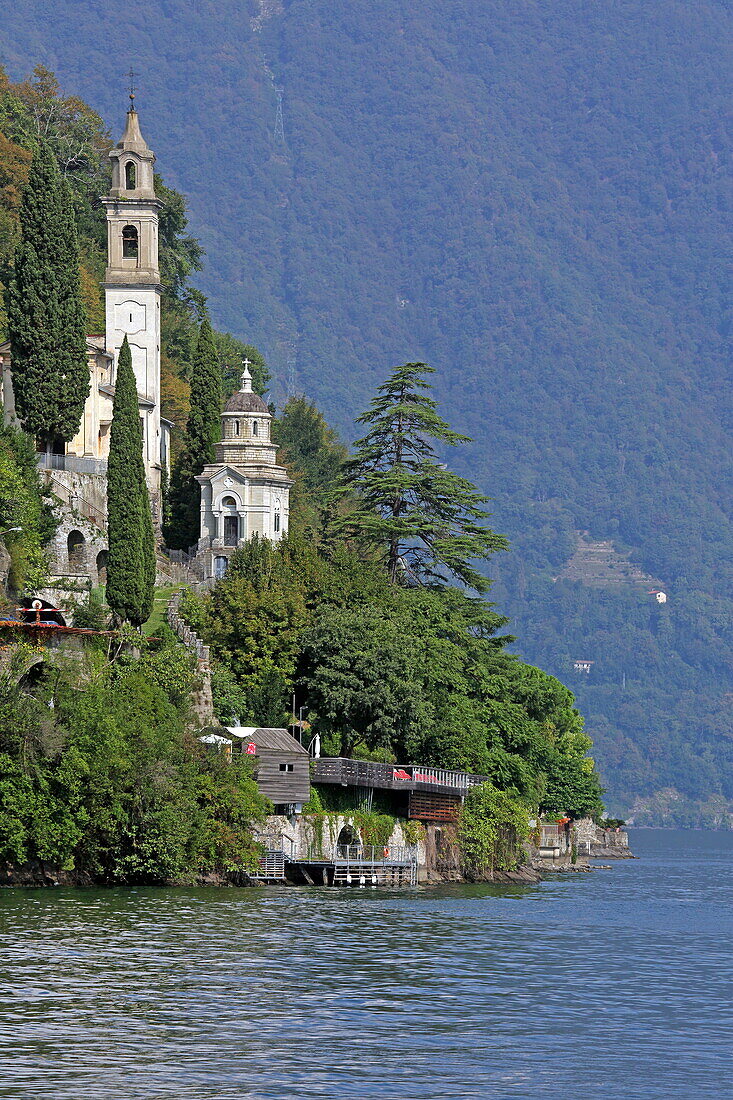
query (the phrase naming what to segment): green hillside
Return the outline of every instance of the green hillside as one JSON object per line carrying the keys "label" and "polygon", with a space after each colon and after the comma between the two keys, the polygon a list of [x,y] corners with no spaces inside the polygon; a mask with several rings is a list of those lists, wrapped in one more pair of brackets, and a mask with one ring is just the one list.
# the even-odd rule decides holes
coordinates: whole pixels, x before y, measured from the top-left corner
{"label": "green hillside", "polygon": [[[102,0],[28,1],[21,9],[3,5],[0,57],[14,80],[42,61],[114,125],[124,112],[125,71],[132,63],[138,74],[140,113],[167,180],[189,196],[191,227],[209,253],[201,280],[216,322],[261,347],[275,372],[274,396],[304,389],[349,440],[352,419],[393,363],[423,358],[438,369],[436,389],[448,420],[475,438],[461,469],[494,498],[493,528],[510,536],[515,553],[501,556],[494,598],[510,613],[525,656],[569,681],[579,694],[614,809],[627,810],[640,798],[668,788],[683,795],[656,798],[682,821],[713,820],[733,794],[730,723],[733,538],[730,516],[730,118],[727,92],[733,11],[729,1],[651,5],[635,0],[593,5],[574,0],[548,5],[507,0],[492,3],[299,0],[129,3],[111,19]],[[608,540],[652,579],[592,586],[563,576],[580,532]],[[591,674],[574,683],[573,659],[593,660]],[[277,87],[282,88],[284,142],[275,132]],[[664,587],[669,603],[659,608],[647,592]]]}

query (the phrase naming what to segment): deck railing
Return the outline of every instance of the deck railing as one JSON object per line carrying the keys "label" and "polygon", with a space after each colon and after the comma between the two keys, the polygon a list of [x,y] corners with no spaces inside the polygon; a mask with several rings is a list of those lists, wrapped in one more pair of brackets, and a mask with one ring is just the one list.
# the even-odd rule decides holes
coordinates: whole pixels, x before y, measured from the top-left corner
{"label": "deck railing", "polygon": [[473,786],[487,781],[488,777],[450,770],[419,765],[397,765],[343,758],[319,758],[314,761],[312,779],[314,783],[335,784],[368,788],[379,788],[397,790],[417,790],[419,783],[463,793]]}
{"label": "deck railing", "polygon": [[[399,863],[407,865],[417,861],[417,846],[365,845],[337,845],[334,850],[333,862],[354,865],[390,863]],[[317,861],[324,857],[315,854],[309,845],[308,854],[304,859],[313,859]]]}

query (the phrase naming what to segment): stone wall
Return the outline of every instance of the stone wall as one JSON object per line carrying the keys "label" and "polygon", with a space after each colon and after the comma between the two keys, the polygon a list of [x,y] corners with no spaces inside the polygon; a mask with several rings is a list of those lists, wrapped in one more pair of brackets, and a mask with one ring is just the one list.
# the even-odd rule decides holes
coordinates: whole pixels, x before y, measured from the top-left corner
{"label": "stone wall", "polygon": [[197,669],[200,679],[200,686],[192,695],[192,708],[198,726],[202,728],[212,723],[214,719],[213,700],[211,685],[210,647],[203,642],[196,633],[182,618],[179,611],[181,592],[174,594],[168,604],[166,616],[169,625],[182,643],[196,659]]}
{"label": "stone wall", "polygon": [[[293,859],[316,859],[331,860],[335,857],[339,837],[343,829],[347,828],[359,831],[353,823],[353,814],[327,814],[321,830],[309,815],[298,815],[291,818],[275,815],[268,817],[257,838],[266,846],[284,850],[286,856]],[[412,847],[405,836],[401,823],[397,822],[386,844],[391,849]],[[426,867],[426,845],[421,839],[417,845],[418,867]]]}

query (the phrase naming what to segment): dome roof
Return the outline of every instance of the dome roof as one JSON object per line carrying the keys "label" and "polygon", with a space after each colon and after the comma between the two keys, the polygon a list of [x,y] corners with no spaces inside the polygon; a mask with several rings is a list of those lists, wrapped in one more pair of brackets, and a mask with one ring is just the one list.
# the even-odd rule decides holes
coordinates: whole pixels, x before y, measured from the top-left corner
{"label": "dome roof", "polygon": [[233,394],[227,402],[224,409],[224,413],[251,413],[255,412],[269,415],[269,410],[267,405],[261,396],[251,391],[250,392],[238,391]]}

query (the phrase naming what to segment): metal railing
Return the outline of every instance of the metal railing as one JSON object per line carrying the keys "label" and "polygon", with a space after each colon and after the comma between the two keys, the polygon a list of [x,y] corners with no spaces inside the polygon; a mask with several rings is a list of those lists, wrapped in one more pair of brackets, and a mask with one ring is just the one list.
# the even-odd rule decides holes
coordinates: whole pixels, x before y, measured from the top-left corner
{"label": "metal railing", "polygon": [[571,834],[566,831],[564,827],[556,824],[540,824],[540,848],[557,848],[562,852],[570,850],[571,844]]}
{"label": "metal railing", "polygon": [[397,790],[401,789],[412,790],[420,783],[465,793],[471,787],[488,781],[488,777],[444,769],[415,765],[395,765],[369,761],[362,761],[349,758],[320,758],[313,761],[313,783],[327,783],[368,788],[373,787]]}
{"label": "metal railing", "polygon": [[106,474],[107,460],[68,454],[58,454],[46,452],[39,452],[36,456],[38,466],[43,469],[100,475]]}
{"label": "metal railing", "polygon": [[416,846],[366,845],[336,845],[332,860],[318,852],[314,846],[309,845],[306,854],[300,857],[305,861],[344,863],[349,865],[353,865],[397,863],[407,865],[417,862],[418,854]]}
{"label": "metal railing", "polygon": [[251,875],[252,878],[285,879],[285,858],[282,850],[272,849],[267,849],[263,854],[258,861],[258,870]]}

